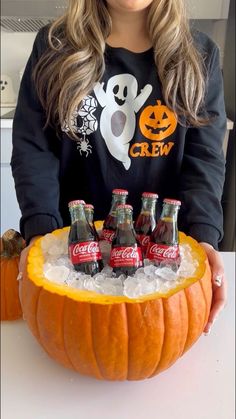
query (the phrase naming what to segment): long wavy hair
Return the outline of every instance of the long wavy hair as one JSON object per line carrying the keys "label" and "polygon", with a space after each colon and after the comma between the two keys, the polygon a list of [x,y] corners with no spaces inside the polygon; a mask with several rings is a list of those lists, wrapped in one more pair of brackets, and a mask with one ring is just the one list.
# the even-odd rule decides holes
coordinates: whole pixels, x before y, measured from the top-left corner
{"label": "long wavy hair", "polygon": [[[105,68],[104,55],[106,40],[112,29],[112,22],[105,0],[70,0],[66,14],[61,17],[51,24],[48,33],[48,47],[39,60],[34,70],[33,75],[38,95],[47,116],[46,125],[51,124],[60,129],[66,122],[71,136],[76,137],[72,122],[74,110],[81,104],[84,97],[91,92],[97,82],[102,78]],[[187,17],[184,0],[153,0],[148,11],[147,25],[154,52],[154,58],[159,78],[161,82],[163,95],[166,104],[176,115],[181,124],[184,120],[187,125],[198,126],[207,124],[209,120],[203,111],[206,86],[206,73],[203,57],[194,45]]]}

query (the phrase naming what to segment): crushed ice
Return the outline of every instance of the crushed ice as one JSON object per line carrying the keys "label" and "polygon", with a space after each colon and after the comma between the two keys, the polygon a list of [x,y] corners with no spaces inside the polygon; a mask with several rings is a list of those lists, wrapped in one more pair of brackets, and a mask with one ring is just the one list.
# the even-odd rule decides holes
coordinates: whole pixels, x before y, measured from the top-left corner
{"label": "crushed ice", "polygon": [[112,268],[107,264],[109,259],[110,249],[110,245],[104,241],[100,241],[100,246],[102,253],[105,266],[101,272],[92,277],[89,275],[75,271],[71,262],[68,256],[68,231],[64,231],[59,235],[48,234],[41,240],[41,245],[44,256],[44,275],[50,281],[79,289],[87,290],[102,294],[119,296],[124,295],[130,298],[135,298],[144,295],[151,294],[156,292],[167,293],[171,288],[175,288],[176,284],[180,284],[188,277],[193,276],[199,263],[193,258],[189,244],[180,245],[181,264],[178,270],[167,264],[163,264],[158,268],[148,259],[144,259],[144,267],[138,269],[133,277],[129,276],[121,275],[117,278],[112,274]]}

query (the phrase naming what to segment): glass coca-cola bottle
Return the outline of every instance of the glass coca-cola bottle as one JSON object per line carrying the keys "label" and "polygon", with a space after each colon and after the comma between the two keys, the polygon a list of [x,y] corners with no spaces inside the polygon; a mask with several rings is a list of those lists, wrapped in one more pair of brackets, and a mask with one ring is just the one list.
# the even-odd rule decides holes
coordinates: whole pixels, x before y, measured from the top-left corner
{"label": "glass coca-cola bottle", "polygon": [[122,274],[129,275],[133,275],[138,268],[143,266],[143,258],[140,243],[137,241],[135,231],[133,225],[133,210],[132,206],[123,204],[117,207],[117,227],[115,235],[112,242],[112,247],[110,257],[110,265],[117,277]]}
{"label": "glass coca-cola bottle", "polygon": [[128,195],[128,191],[123,189],[114,189],[112,192],[112,199],[111,208],[109,213],[104,222],[103,227],[101,238],[101,240],[105,240],[110,243],[111,243],[114,237],[117,225],[117,214],[116,210],[118,205],[127,203],[126,202],[126,200]]}
{"label": "glass coca-cola bottle", "polygon": [[99,241],[99,237],[95,226],[94,223],[94,219],[93,221],[94,215],[94,206],[91,204],[85,204],[84,209],[85,209],[85,213],[87,220],[91,227],[94,231],[97,241]]}
{"label": "glass coca-cola bottle", "polygon": [[135,228],[136,234],[141,246],[144,257],[145,257],[151,233],[155,229],[156,225],[156,203],[158,198],[158,194],[147,192],[142,193],[142,206],[141,211],[135,223]]}
{"label": "glass coca-cola bottle", "polygon": [[84,208],[84,204],[81,203],[81,201],[72,201],[68,204],[71,217],[71,225],[68,242],[69,248],[69,256],[74,267],[76,271],[80,271],[92,276],[97,273],[101,271],[103,267],[102,257],[98,241],[96,237],[93,229],[87,221]]}
{"label": "glass coca-cola bottle", "polygon": [[180,258],[179,247],[179,239],[177,221],[178,213],[181,203],[180,201],[166,198],[163,202],[163,207],[161,215],[156,227],[150,236],[150,240],[147,251],[147,258],[154,261],[156,266],[166,264],[171,266],[173,270],[177,270],[181,262]]}

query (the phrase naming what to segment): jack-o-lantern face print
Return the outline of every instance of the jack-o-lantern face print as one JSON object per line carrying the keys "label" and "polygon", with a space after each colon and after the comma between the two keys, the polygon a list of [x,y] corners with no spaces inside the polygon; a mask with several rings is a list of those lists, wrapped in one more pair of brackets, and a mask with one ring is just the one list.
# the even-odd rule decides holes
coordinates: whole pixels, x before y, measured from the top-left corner
{"label": "jack-o-lantern face print", "polygon": [[144,109],[140,117],[139,123],[141,132],[144,136],[150,140],[155,141],[161,141],[172,134],[175,130],[177,125],[177,119],[174,113],[166,106],[162,105],[160,100],[157,100],[157,104],[153,106],[149,106]]}

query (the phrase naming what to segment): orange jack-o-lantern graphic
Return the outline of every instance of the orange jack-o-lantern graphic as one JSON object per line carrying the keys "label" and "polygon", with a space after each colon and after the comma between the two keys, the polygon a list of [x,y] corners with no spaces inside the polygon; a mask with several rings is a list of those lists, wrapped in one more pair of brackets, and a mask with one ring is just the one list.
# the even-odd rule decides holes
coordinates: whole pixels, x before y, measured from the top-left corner
{"label": "orange jack-o-lantern graphic", "polygon": [[146,107],[143,111],[140,117],[139,123],[141,132],[144,136],[150,140],[157,141],[161,141],[172,134],[175,130],[177,125],[177,120],[175,114],[166,106],[161,104],[161,100],[157,100],[157,105],[151,106]]}

